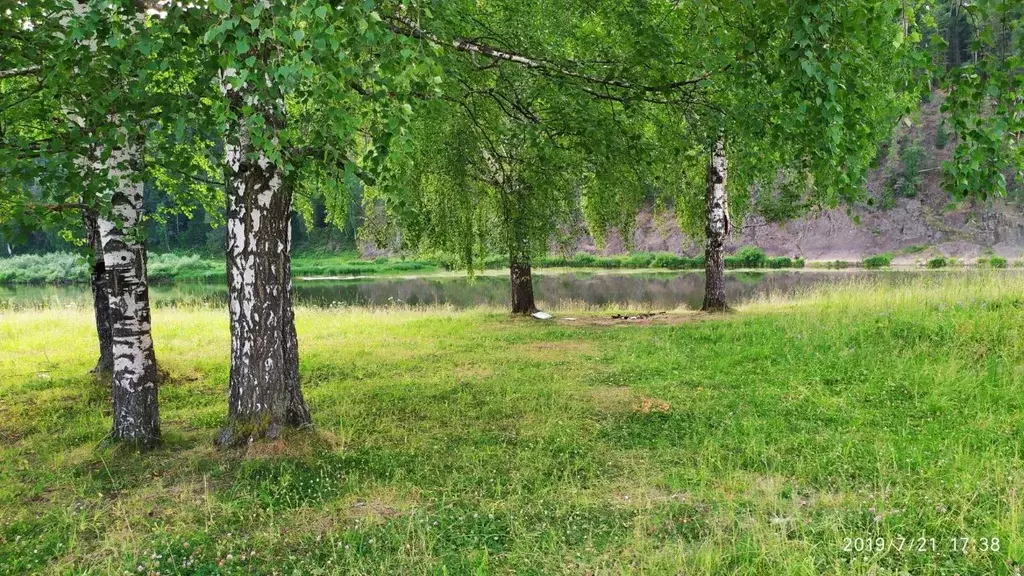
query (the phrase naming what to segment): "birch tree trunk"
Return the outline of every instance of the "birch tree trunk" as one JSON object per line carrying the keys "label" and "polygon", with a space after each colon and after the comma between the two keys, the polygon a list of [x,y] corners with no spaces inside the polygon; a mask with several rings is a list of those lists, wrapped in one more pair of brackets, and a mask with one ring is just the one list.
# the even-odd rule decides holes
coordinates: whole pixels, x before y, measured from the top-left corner
{"label": "birch tree trunk", "polygon": [[112,219],[99,218],[98,223],[107,282],[112,340],[113,372],[112,394],[113,410],[113,427],[111,435],[114,440],[132,442],[142,449],[158,445],[160,438],[158,403],[158,375],[152,336],[146,265],[146,249],[139,230],[143,209],[143,183],[130,180],[141,159],[141,151],[130,144],[123,148],[115,149],[108,160],[108,173],[113,181],[118,183],[112,198]]}
{"label": "birch tree trunk", "polygon": [[728,200],[726,187],[727,175],[727,162],[724,135],[717,140],[712,152],[708,168],[706,196],[706,262],[705,266],[706,274],[705,295],[702,310],[709,312],[723,312],[729,309],[725,296],[724,244],[731,227],[728,208]]}
{"label": "birch tree trunk", "polygon": [[[227,223],[227,268],[231,340],[231,356],[228,424],[218,438],[218,444],[224,446],[244,444],[262,437],[276,438],[283,426],[300,427],[311,423],[311,417],[300,388],[298,365],[298,346],[293,313],[290,259],[291,237],[291,192],[277,166],[251,148],[244,125],[236,123],[231,128],[236,143],[226,146],[227,165],[225,171],[228,194]],[[274,121],[284,122],[279,115]]]}
{"label": "birch tree trunk", "polygon": [[113,358],[113,339],[110,312],[108,286],[105,269],[102,242],[100,236],[98,219],[96,213],[89,210],[83,210],[83,224],[86,231],[87,240],[92,248],[92,260],[90,278],[91,289],[93,297],[95,321],[99,348],[99,358],[92,372],[96,374],[112,374],[114,365]]}

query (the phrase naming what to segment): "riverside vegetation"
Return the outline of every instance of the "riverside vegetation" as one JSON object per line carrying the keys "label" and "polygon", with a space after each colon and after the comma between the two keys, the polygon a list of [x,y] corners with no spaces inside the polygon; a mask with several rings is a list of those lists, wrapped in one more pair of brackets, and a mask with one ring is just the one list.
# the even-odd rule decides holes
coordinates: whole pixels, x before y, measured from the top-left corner
{"label": "riverside vegetation", "polygon": [[[440,255],[409,259],[394,257],[379,257],[373,260],[362,260],[356,251],[331,254],[310,253],[297,255],[292,262],[293,275],[299,276],[384,275],[436,272],[442,270],[459,270],[465,268],[454,260]],[[88,266],[84,258],[68,253],[48,253],[38,255],[32,254],[0,259],[0,284],[39,283],[74,283],[87,282],[89,278]],[[581,253],[573,256],[546,256],[536,258],[537,267],[624,269],[704,269],[704,257],[692,258],[671,253],[635,253],[613,256],[597,256]],[[148,277],[154,281],[185,280],[221,281],[225,279],[224,262],[194,254],[151,254],[148,263]],[[804,268],[803,258],[769,257],[760,248],[743,246],[725,260],[726,267],[732,269],[771,269]],[[496,255],[483,259],[481,266],[487,269],[499,269],[508,265],[505,259]]]}
{"label": "riverside vegetation", "polygon": [[[611,323],[612,310],[572,310],[575,321],[538,322],[509,316],[505,310],[297,309],[303,384],[317,427],[238,449],[216,450],[211,441],[226,414],[228,321],[221,309],[201,307],[157,308],[153,326],[165,379],[161,389],[163,446],[143,455],[99,445],[110,429],[109,383],[85,375],[95,360],[93,319],[88,308],[0,312],[0,574],[318,574],[662,573],[711,574],[1014,574],[1024,562],[1024,332],[1024,280],[1015,270],[924,274],[912,280],[857,281],[788,299],[750,302],[723,318],[679,310],[651,321]],[[847,538],[885,538],[882,552],[847,551]],[[934,538],[936,551],[894,550],[899,538]],[[969,538],[966,553],[952,549],[953,538]]]}

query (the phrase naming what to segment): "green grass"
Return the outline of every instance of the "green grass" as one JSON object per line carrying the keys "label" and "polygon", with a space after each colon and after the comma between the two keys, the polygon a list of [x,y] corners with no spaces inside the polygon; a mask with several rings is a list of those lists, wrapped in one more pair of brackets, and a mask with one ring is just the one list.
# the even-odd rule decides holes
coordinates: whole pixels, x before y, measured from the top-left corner
{"label": "green grass", "polygon": [[[90,310],[67,309],[0,314],[0,574],[560,574],[1009,574],[1024,561],[1024,280],[1017,274],[991,273],[940,273],[849,284],[794,299],[756,301],[719,320],[692,313],[671,316],[665,325],[603,325],[598,311],[573,312],[579,320],[556,323],[509,318],[503,311],[298,310],[303,384],[318,427],[240,451],[217,452],[211,443],[226,411],[228,325],[222,309],[158,308],[153,321],[158,359],[171,376],[160,391],[165,446],[141,456],[96,447],[110,427],[107,385],[86,375],[94,360]],[[845,552],[844,538],[934,538],[938,551]],[[956,536],[972,539],[967,555],[949,549]],[[981,538],[999,537],[999,552],[981,552]]]}

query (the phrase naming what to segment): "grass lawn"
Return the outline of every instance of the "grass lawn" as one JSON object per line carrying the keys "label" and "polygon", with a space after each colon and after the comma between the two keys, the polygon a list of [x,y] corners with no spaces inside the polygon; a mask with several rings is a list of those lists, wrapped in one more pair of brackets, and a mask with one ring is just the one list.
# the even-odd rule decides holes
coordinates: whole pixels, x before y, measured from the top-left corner
{"label": "grass lawn", "polygon": [[912,284],[854,284],[788,301],[756,302],[721,320],[683,313],[655,324],[597,322],[595,310],[559,323],[514,319],[499,311],[298,310],[303,382],[318,427],[240,450],[218,452],[211,443],[226,412],[229,340],[226,313],[215,308],[158,309],[153,320],[158,361],[171,374],[160,394],[165,446],[144,456],[98,447],[110,425],[107,384],[85,375],[95,359],[90,310],[0,311],[0,574],[623,574],[1015,574],[1024,562],[1024,277],[995,273],[923,275]]}

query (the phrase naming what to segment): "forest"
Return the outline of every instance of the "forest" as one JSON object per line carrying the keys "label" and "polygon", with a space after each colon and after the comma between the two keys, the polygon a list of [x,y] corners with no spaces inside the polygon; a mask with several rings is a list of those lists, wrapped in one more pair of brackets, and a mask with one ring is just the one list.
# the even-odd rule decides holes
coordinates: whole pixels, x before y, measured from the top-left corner
{"label": "forest", "polygon": [[[1024,332],[1024,229],[1019,198],[1024,187],[1024,7],[1020,0],[565,0],[340,0],[33,0],[0,6],[0,314],[0,574],[569,574],[1020,574],[1024,566]],[[805,257],[812,244],[852,237],[866,207],[910,215],[866,232],[881,249],[845,259]],[[931,246],[963,243],[967,229],[988,233],[981,249],[949,253]],[[668,248],[649,248],[652,228],[682,238]],[[760,247],[787,233],[799,251]],[[851,223],[820,234],[807,231],[835,217]],[[921,219],[926,243],[903,241]]]}

